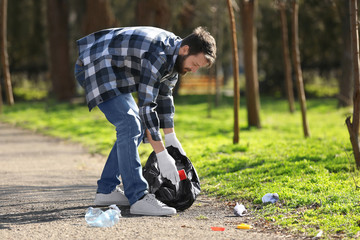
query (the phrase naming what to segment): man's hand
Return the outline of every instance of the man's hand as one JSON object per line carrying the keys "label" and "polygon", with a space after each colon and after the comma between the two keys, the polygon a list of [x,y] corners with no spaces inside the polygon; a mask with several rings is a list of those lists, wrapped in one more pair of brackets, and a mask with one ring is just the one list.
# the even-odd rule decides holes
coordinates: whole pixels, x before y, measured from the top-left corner
{"label": "man's hand", "polygon": [[168,154],[167,150],[165,150],[161,152],[156,154],[156,155],[158,162],[160,173],[163,177],[169,179],[174,185],[180,181],[180,178],[177,169],[175,165],[175,160]]}
{"label": "man's hand", "polygon": [[180,153],[185,156],[186,156],[186,153],[182,147],[181,143],[179,141],[176,136],[175,132],[170,132],[172,133],[165,134],[165,147],[172,146],[179,149]]}

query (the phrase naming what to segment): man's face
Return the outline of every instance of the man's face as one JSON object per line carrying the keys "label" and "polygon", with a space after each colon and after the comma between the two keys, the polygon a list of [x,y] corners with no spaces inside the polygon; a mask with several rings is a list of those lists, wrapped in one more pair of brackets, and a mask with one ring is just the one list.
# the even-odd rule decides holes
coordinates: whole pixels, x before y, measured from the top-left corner
{"label": "man's face", "polygon": [[177,72],[182,75],[186,74],[188,72],[196,72],[199,68],[204,67],[208,65],[208,61],[206,59],[204,53],[200,53],[196,55],[180,54],[179,55],[176,60],[175,65],[174,67]]}

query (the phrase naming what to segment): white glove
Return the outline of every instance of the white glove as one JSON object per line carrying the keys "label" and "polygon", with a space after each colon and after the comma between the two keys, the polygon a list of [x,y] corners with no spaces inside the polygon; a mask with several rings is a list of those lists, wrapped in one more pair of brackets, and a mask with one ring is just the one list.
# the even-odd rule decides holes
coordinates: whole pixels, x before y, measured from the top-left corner
{"label": "white glove", "polygon": [[175,164],[175,160],[168,154],[167,150],[165,150],[161,152],[156,154],[156,155],[158,162],[160,173],[163,177],[169,179],[175,186],[180,180],[180,178]]}
{"label": "white glove", "polygon": [[165,147],[172,146],[179,149],[180,153],[185,156],[186,156],[186,153],[182,147],[181,143],[179,141],[176,136],[175,132],[171,132],[173,133],[165,134]]}

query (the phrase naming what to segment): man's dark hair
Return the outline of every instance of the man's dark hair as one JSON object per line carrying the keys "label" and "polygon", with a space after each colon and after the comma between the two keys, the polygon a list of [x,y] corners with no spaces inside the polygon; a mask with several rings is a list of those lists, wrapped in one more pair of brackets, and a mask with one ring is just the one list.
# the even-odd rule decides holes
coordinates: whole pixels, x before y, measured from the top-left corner
{"label": "man's dark hair", "polygon": [[216,57],[216,44],[215,40],[207,30],[202,27],[196,27],[198,28],[194,29],[193,33],[189,35],[182,40],[181,46],[188,45],[189,47],[189,55],[195,55],[203,52],[209,64],[209,68],[215,61]]}

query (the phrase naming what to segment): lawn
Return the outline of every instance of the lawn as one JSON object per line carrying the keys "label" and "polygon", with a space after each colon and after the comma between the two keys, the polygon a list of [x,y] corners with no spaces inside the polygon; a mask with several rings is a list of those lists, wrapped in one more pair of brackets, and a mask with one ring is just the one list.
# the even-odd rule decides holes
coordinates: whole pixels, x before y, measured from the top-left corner
{"label": "lawn", "polygon": [[[346,116],[350,115],[351,109],[338,109],[336,99],[308,99],[308,118],[311,137],[304,139],[299,106],[294,114],[289,114],[286,100],[265,97],[261,99],[261,129],[247,127],[247,118],[243,98],[240,104],[240,143],[233,145],[233,120],[232,99],[225,97],[222,106],[211,108],[211,117],[209,117],[207,100],[206,96],[182,96],[175,99],[176,109],[175,123],[177,135],[189,157],[194,164],[201,178],[202,188],[207,194],[242,203],[256,216],[295,232],[304,232],[309,236],[314,236],[322,229],[326,238],[353,238],[360,229],[360,191],[355,186],[360,183],[360,175],[355,169],[347,128],[344,123]],[[62,138],[81,143],[91,151],[105,155],[109,152],[115,139],[115,131],[97,108],[90,113],[86,106],[74,104],[60,104],[41,102],[18,103],[12,107],[5,106],[0,121],[7,122],[45,134]],[[275,204],[263,205],[261,199],[266,193],[278,193],[281,199]],[[140,145],[140,155],[144,163],[152,148],[148,145]]]}

